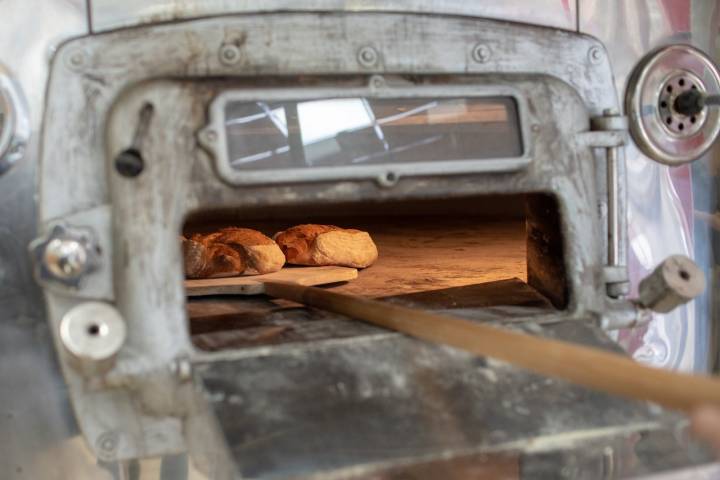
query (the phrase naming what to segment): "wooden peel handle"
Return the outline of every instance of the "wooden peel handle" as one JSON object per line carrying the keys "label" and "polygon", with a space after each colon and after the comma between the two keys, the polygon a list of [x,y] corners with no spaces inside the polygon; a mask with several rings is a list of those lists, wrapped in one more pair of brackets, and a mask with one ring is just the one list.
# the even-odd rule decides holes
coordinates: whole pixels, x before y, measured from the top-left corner
{"label": "wooden peel handle", "polygon": [[429,341],[449,345],[479,355],[493,357],[538,373],[559,378],[600,391],[636,399],[651,401],[667,407],[687,412],[701,405],[711,404],[720,405],[720,380],[710,377],[677,373],[641,365],[625,356],[575,344],[508,331],[462,319],[334,292],[285,282],[266,282],[265,288],[268,295],[286,299],[342,314]]}

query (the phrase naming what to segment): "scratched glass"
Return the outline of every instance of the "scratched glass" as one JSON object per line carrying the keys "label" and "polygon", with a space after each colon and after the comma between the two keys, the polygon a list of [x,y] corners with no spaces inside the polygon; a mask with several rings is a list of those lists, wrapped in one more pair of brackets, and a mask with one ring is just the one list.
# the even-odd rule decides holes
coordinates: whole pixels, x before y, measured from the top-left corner
{"label": "scratched glass", "polygon": [[510,158],[523,156],[523,148],[516,104],[511,97],[487,98],[428,98],[394,99],[342,98],[301,101],[267,102],[229,102],[224,110],[229,163],[235,169],[244,170],[323,167]]}

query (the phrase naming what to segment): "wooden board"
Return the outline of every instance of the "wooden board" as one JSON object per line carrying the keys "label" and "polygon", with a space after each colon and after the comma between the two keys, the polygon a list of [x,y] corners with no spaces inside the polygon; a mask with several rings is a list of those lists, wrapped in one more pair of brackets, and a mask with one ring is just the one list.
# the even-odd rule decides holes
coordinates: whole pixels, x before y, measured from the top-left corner
{"label": "wooden board", "polygon": [[217,295],[256,295],[264,293],[264,281],[268,280],[292,282],[306,286],[313,286],[350,281],[358,277],[357,269],[344,267],[327,266],[323,267],[287,267],[277,272],[263,275],[187,280],[185,282],[186,292],[189,297]]}

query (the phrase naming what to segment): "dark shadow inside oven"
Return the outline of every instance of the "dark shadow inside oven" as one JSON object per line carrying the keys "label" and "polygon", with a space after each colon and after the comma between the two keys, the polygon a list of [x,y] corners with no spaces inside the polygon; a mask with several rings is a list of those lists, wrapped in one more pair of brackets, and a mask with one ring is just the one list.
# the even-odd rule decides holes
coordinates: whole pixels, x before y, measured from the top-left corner
{"label": "dark shadow inside oven", "polygon": [[[503,321],[509,318],[551,313],[566,308],[568,296],[559,213],[556,199],[551,195],[539,194],[493,195],[459,198],[283,207],[246,208],[229,211],[200,211],[189,216],[182,231],[185,238],[197,233],[209,233],[228,226],[252,228],[272,237],[277,232],[298,224],[317,223],[368,231],[380,252],[373,266],[360,270],[356,280],[323,286],[337,292],[398,303],[411,307],[433,310],[477,320]],[[262,295],[216,295],[188,298],[187,305],[191,338],[197,349],[211,351],[365,335],[377,328],[330,313]],[[284,268],[307,268],[287,264]]]}

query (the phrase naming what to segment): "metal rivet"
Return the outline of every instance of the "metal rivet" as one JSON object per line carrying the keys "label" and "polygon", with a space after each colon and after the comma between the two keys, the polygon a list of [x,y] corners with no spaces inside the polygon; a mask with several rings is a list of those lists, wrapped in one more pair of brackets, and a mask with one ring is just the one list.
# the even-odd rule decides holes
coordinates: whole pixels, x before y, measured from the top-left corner
{"label": "metal rivet", "polygon": [[472,52],[472,56],[475,61],[479,63],[486,63],[491,57],[491,50],[489,46],[483,43],[479,43],[474,47]]}
{"label": "metal rivet", "polygon": [[370,79],[369,84],[370,88],[375,89],[381,89],[385,87],[386,85],[385,79],[382,76],[378,75],[373,75]]}
{"label": "metal rivet", "polygon": [[602,49],[598,46],[594,46],[589,49],[588,54],[588,58],[591,64],[598,64],[602,61],[603,57],[603,53]]}
{"label": "metal rivet", "polygon": [[379,57],[378,53],[374,48],[369,46],[365,46],[360,49],[357,56],[359,62],[362,66],[367,67],[371,67],[375,66],[378,62]]}
{"label": "metal rivet", "polygon": [[86,65],[87,61],[87,54],[82,50],[75,50],[68,53],[66,57],[66,65],[70,68],[74,70],[80,69]]}
{"label": "metal rivet", "polygon": [[118,442],[118,435],[114,432],[105,432],[99,436],[96,442],[96,446],[98,450],[98,453],[106,458],[112,456],[115,452],[117,448]]}
{"label": "metal rivet", "polygon": [[220,47],[219,54],[219,58],[221,62],[226,65],[232,65],[236,63],[240,60],[241,56],[240,49],[236,45],[232,44],[225,44]]}

